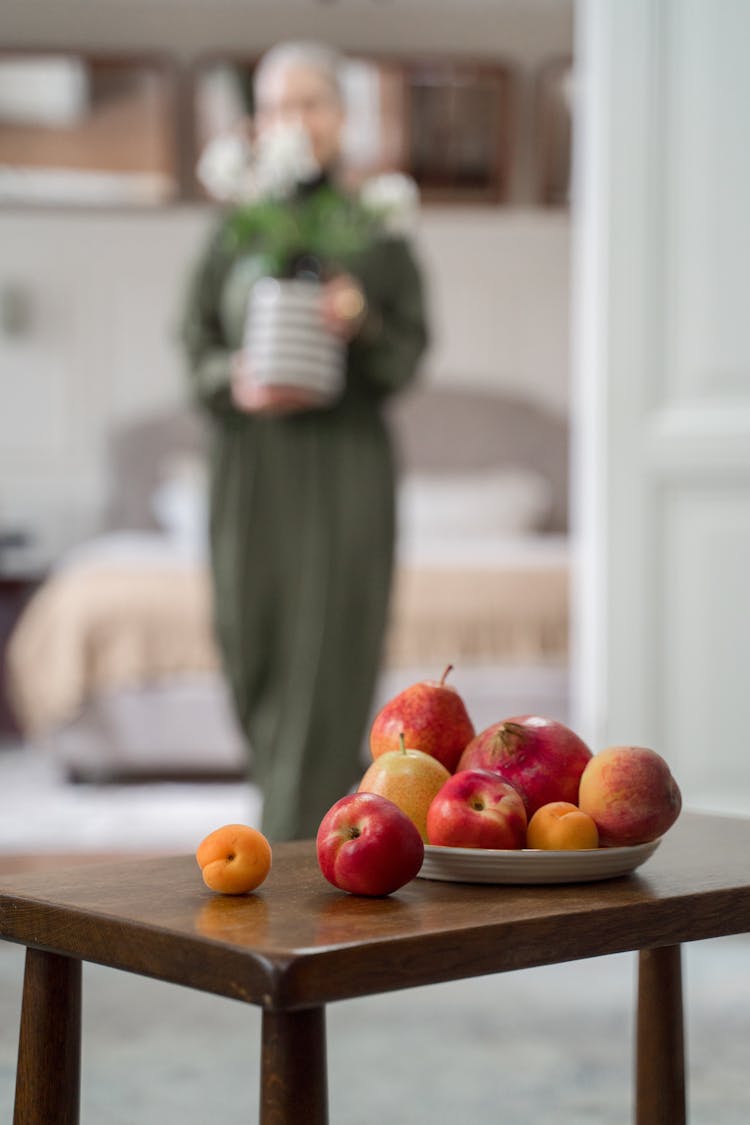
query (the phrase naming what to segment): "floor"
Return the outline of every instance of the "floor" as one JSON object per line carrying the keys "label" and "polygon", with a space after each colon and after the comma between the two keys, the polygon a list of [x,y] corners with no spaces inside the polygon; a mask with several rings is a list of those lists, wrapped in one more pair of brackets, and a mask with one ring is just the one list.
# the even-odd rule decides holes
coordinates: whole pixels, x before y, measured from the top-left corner
{"label": "floor", "polygon": [[[635,958],[619,956],[532,970],[331,1005],[328,1013],[331,1125],[446,1125],[503,1122],[513,1125],[623,1125],[631,1119],[632,1019]],[[234,1002],[88,965],[84,973],[82,1125],[203,1125],[216,1118],[224,1125],[246,1125],[257,1113],[260,1019],[257,1011]],[[745,1125],[750,1119],[750,1090],[746,1080],[747,1044],[750,1039],[750,941],[735,938],[690,946],[685,951],[691,1125]],[[0,1120],[10,1122],[23,958],[20,949],[0,946]]]}
{"label": "floor", "polygon": [[200,840],[218,825],[233,822],[258,823],[260,813],[259,791],[242,782],[122,784],[118,785],[68,784],[53,757],[8,747],[0,752],[0,855],[60,852],[193,852]]}

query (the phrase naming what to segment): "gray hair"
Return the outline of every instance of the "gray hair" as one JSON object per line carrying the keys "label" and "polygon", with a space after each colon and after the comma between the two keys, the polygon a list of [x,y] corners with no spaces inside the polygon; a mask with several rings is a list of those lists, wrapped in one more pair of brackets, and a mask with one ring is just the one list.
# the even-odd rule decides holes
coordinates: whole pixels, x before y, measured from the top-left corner
{"label": "gray hair", "polygon": [[343,59],[341,55],[336,49],[325,44],[312,41],[286,41],[276,44],[264,53],[254,71],[253,84],[256,98],[261,87],[273,71],[286,69],[296,66],[302,67],[316,71],[331,87],[337,99],[343,101],[343,89],[341,75]]}

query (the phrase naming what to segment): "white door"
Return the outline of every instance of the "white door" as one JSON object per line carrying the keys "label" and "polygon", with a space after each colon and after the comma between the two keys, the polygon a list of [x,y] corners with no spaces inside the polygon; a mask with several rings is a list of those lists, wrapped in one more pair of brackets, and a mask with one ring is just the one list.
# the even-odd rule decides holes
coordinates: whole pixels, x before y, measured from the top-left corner
{"label": "white door", "polygon": [[583,0],[578,11],[582,125],[578,152],[577,233],[575,261],[575,507],[579,554],[575,585],[574,695],[576,721],[598,747],[623,741],[651,745],[667,757],[690,805],[750,812],[750,58],[750,2],[734,0]]}

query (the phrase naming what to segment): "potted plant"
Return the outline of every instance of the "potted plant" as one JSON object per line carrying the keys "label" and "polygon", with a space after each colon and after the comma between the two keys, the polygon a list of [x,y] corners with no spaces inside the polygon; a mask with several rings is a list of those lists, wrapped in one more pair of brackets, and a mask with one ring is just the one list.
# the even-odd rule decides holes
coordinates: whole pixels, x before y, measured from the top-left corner
{"label": "potted plant", "polygon": [[321,284],[336,274],[348,271],[353,261],[375,240],[408,226],[419,202],[416,186],[408,177],[395,173],[368,179],[357,194],[344,194],[323,178],[312,154],[306,131],[301,125],[289,123],[264,132],[253,143],[245,133],[219,137],[205,149],[198,166],[198,176],[211,196],[233,206],[226,225],[226,238],[233,253],[252,252],[258,267],[258,278],[250,290],[244,340],[255,380],[266,385],[290,385],[312,390],[325,399],[335,398],[343,387],[346,345],[326,328],[321,315]]}

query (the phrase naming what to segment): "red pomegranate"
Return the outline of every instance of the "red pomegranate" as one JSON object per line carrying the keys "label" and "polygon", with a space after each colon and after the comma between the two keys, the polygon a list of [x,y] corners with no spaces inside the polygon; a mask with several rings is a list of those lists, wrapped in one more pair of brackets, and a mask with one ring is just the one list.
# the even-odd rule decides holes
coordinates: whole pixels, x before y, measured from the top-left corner
{"label": "red pomegranate", "polygon": [[481,732],[467,745],[458,763],[457,770],[478,769],[492,770],[514,785],[523,797],[529,819],[541,805],[556,801],[564,801],[577,804],[580,778],[587,763],[592,756],[590,749],[573,731],[558,721],[536,716],[521,716],[507,719],[492,725]]}

